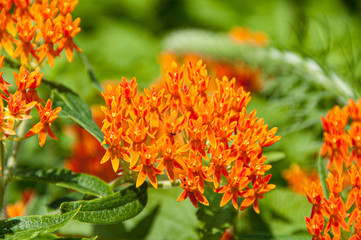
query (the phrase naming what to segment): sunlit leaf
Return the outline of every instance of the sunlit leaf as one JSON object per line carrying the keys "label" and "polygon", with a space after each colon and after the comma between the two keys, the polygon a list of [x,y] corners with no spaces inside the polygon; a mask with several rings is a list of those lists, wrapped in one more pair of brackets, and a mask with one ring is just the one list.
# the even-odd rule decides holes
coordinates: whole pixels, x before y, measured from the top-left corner
{"label": "sunlit leaf", "polygon": [[93,240],[97,239],[97,236],[89,238],[83,237],[59,237],[53,234],[45,233],[42,233],[30,239],[33,240]]}
{"label": "sunlit leaf", "polygon": [[63,214],[45,215],[24,216],[12,218],[0,221],[0,238],[7,239],[21,240],[30,239],[40,233],[49,233],[54,231],[62,227],[77,214],[80,208],[78,208]]}
{"label": "sunlit leaf", "polygon": [[105,196],[113,194],[113,192],[109,185],[97,177],[81,173],[75,173],[70,170],[64,169],[50,169],[44,170],[40,169],[18,168],[14,172],[12,177],[19,180],[29,180],[55,184],[59,186],[70,188],[83,193],[98,196]]}
{"label": "sunlit leaf", "polygon": [[141,187],[137,188],[135,186],[131,186],[112,195],[105,197],[93,200],[85,200],[70,202],[64,202],[60,207],[61,212],[65,213],[81,207],[79,212],[74,219],[85,222],[93,223],[98,224],[109,224],[118,223],[134,217],[141,212],[144,208],[146,204],[147,200],[147,185],[145,182]]}

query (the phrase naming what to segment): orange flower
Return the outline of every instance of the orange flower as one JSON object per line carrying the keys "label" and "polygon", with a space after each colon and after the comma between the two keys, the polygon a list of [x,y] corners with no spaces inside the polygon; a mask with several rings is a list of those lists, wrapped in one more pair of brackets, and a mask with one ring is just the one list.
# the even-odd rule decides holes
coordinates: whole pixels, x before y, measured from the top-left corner
{"label": "orange flower", "polygon": [[58,6],[59,10],[63,16],[66,16],[67,14],[72,12],[78,3],[80,1],[76,0],[58,0]]}
{"label": "orange flower", "polygon": [[324,220],[322,215],[314,215],[314,217],[310,218],[306,217],[306,225],[307,229],[312,236],[312,240],[331,240],[330,236],[326,233],[325,237],[324,235],[323,237],[322,233],[324,226]]}
{"label": "orange flower", "polygon": [[190,139],[189,144],[188,142],[187,147],[191,149],[192,151],[197,152],[204,158],[208,161],[208,157],[204,148],[206,147],[205,142],[207,138],[207,136],[206,131],[208,127],[207,125],[203,125],[203,120],[200,116],[197,120],[189,119],[188,132]]}
{"label": "orange flower", "polygon": [[267,35],[261,32],[251,32],[249,29],[241,27],[236,27],[232,29],[231,30],[229,34],[230,34],[231,39],[238,43],[247,44],[253,45],[259,47],[263,47],[268,45],[268,39]]}
{"label": "orange flower", "polygon": [[148,178],[153,187],[157,189],[158,185],[156,176],[164,174],[163,172],[155,167],[154,168],[154,164],[159,154],[159,151],[155,144],[149,147],[148,147],[143,143],[141,147],[141,150],[139,154],[140,156],[140,160],[141,164],[138,165],[131,168],[134,171],[139,172],[138,177],[136,183],[136,187],[138,187],[142,185],[148,176]]}
{"label": "orange flower", "polygon": [[163,113],[166,109],[166,108],[163,104],[163,98],[165,90],[166,89],[162,89],[158,92],[156,86],[152,85],[151,90],[146,89],[145,87],[144,92],[146,96],[147,101],[149,102],[150,108],[150,114],[149,112],[150,118],[150,127],[153,128],[157,129],[159,126],[161,119],[161,113]]}
{"label": "orange flower", "polygon": [[[3,71],[1,71],[0,74],[0,88],[3,92],[4,94],[8,95],[9,93],[8,86],[11,86],[11,84],[5,81],[2,76],[3,75]],[[0,58],[0,70],[3,66],[4,60],[5,59],[5,55],[1,57]]]}
{"label": "orange flower", "polygon": [[180,176],[181,185],[180,185],[184,190],[180,195],[177,200],[178,202],[184,200],[188,197],[193,205],[197,208],[198,206],[198,202],[199,202],[207,206],[210,204],[198,187],[199,185],[199,176],[194,177],[190,176],[186,177],[184,175],[180,174],[179,178]]}
{"label": "orange flower", "polygon": [[299,194],[305,194],[305,187],[309,188],[311,186],[312,182],[316,183],[319,187],[321,183],[320,183],[318,174],[316,169],[312,169],[312,171],[306,171],[300,167],[297,163],[292,163],[289,168],[282,171],[282,177],[287,181],[288,187],[292,189],[295,192]]}
{"label": "orange flower", "polygon": [[343,201],[340,197],[335,197],[331,192],[329,200],[325,199],[325,214],[329,219],[325,229],[325,233],[328,233],[331,228],[334,235],[334,239],[340,239],[341,232],[340,231],[340,227],[342,227],[345,231],[349,232],[349,228],[345,220],[347,216],[346,210]]}
{"label": "orange flower", "polygon": [[263,178],[259,175],[255,181],[256,182],[252,182],[253,189],[249,189],[245,191],[242,195],[242,197],[246,197],[245,198],[241,205],[240,209],[242,210],[253,204],[253,207],[256,213],[260,213],[258,199],[262,199],[264,194],[268,192],[276,187],[274,184],[268,184],[271,178],[270,174]]}
{"label": "orange flower", "polygon": [[184,161],[188,171],[188,176],[199,177],[198,183],[199,183],[198,187],[202,193],[203,191],[204,193],[204,180],[209,181],[211,181],[211,178],[207,176],[206,171],[207,171],[207,167],[203,166],[202,161],[202,156],[200,155],[195,151],[191,150],[188,157],[184,158]]}
{"label": "orange flower", "polygon": [[[102,107],[105,117],[102,128],[105,138],[112,132],[118,137],[116,146],[122,146],[121,150],[108,148],[115,155],[123,151],[131,155],[129,162],[120,162],[127,168],[139,173],[135,185],[140,186],[148,178],[153,186],[157,187],[157,175],[163,174],[164,169],[170,181],[174,182],[180,178],[184,190],[177,200],[181,201],[189,197],[193,205],[197,207],[199,202],[209,205],[204,195],[204,181],[213,181],[218,192],[224,193],[221,205],[226,204],[232,197],[234,206],[238,208],[238,197],[243,197],[242,210],[253,204],[256,211],[259,212],[258,199],[262,198],[263,194],[273,189],[275,185],[269,183],[271,175],[264,177],[271,166],[265,164],[266,156],[262,156],[264,147],[270,146],[280,139],[275,133],[277,129],[273,128],[269,131],[263,120],[256,117],[256,111],[247,114],[246,107],[250,99],[250,94],[241,89],[236,89],[235,79],[223,78],[217,81],[217,91],[210,94],[208,90],[211,78],[201,61],[195,64],[191,62],[185,67],[172,63],[164,76],[165,90],[158,91],[154,85],[150,90],[145,89],[145,95],[137,95],[137,84],[134,77],[129,83],[124,77],[118,87],[108,86],[106,92],[102,94],[107,107]],[[221,179],[222,174],[228,179],[228,185],[222,186]],[[106,159],[110,158],[111,153],[106,153]],[[117,165],[121,159],[116,156]],[[209,152],[213,158],[209,160]]]}
{"label": "orange flower", "polygon": [[[2,99],[0,97],[0,131],[6,135],[16,135],[16,133],[13,129],[13,124],[10,123],[12,122],[7,121],[6,123],[5,119],[7,115],[7,112],[4,111],[4,104]],[[3,134],[1,134],[1,138],[3,138]]]}
{"label": "orange flower", "polygon": [[19,20],[17,26],[17,30],[19,38],[21,41],[17,42],[17,47],[15,51],[12,56],[12,58],[16,58],[20,55],[21,64],[25,66],[28,62],[28,58],[30,53],[35,59],[38,59],[38,56],[37,56],[34,48],[36,44],[31,43],[32,40],[34,36],[36,29],[36,27],[32,25],[31,21],[25,18]]}
{"label": "orange flower", "polygon": [[213,175],[213,182],[216,189],[219,185],[221,180],[221,176],[223,175],[228,178],[228,169],[227,169],[235,159],[230,157],[231,151],[231,149],[226,149],[224,143],[219,143],[218,141],[218,143],[215,147],[211,147],[210,150],[212,162],[210,163],[209,168],[207,172],[209,176]]}
{"label": "orange flower", "polygon": [[[39,87],[44,73],[40,73],[40,69],[38,66],[33,72],[29,73],[29,72],[24,66],[20,66],[20,70],[18,75],[16,72],[13,72],[14,80],[15,78],[15,83],[18,88],[17,92],[18,91],[20,92],[25,96],[27,104],[28,103],[36,101],[37,103],[44,102],[37,94],[36,88]],[[38,108],[37,104],[36,107]]]}
{"label": "orange flower", "polygon": [[358,122],[353,124],[352,124],[351,128],[348,132],[349,136],[350,136],[351,142],[353,149],[350,155],[349,162],[348,160],[348,165],[356,160],[356,163],[359,168],[361,167],[361,121],[359,124]]}
{"label": "orange flower", "polygon": [[8,105],[8,110],[6,113],[6,118],[8,118],[8,123],[12,126],[14,126],[15,122],[15,120],[21,121],[26,120],[32,118],[32,116],[28,114],[32,108],[37,104],[36,102],[26,103],[26,101],[22,99],[25,97],[21,92],[16,92],[14,95],[10,93],[8,100],[7,99]]}
{"label": "orange flower", "polygon": [[128,143],[131,144],[128,151],[131,155],[130,163],[130,167],[133,167],[137,163],[141,149],[141,145],[147,141],[147,139],[149,127],[146,127],[145,124],[144,119],[140,119],[139,121],[130,121],[128,122],[129,126],[126,132],[126,136],[128,137],[123,139]]}
{"label": "orange flower", "polygon": [[104,141],[102,142],[102,146],[106,144],[108,145],[108,147],[100,163],[103,164],[109,160],[110,158],[114,172],[117,172],[119,168],[119,163],[120,159],[123,159],[129,162],[130,160],[126,152],[126,148],[122,147],[121,141],[122,139],[122,128],[117,128],[114,123],[110,125],[112,126],[108,129],[103,130],[104,136]]}
{"label": "orange flower", "polygon": [[9,55],[12,56],[13,54],[13,48],[12,44],[13,40],[9,35],[6,30],[7,28],[9,19],[6,13],[6,10],[4,9],[1,10],[0,19],[0,50],[1,50],[3,46],[4,48]]}
{"label": "orange flower", "polygon": [[357,123],[361,123],[361,102],[359,99],[356,104],[355,101],[352,99],[351,98],[348,105],[348,109],[350,116],[350,118]]}
{"label": "orange flower", "polygon": [[228,177],[228,181],[227,185],[225,185],[217,189],[216,190],[217,193],[224,193],[220,204],[221,207],[228,203],[232,198],[232,203],[235,209],[238,209],[238,197],[242,197],[243,195],[242,191],[250,182],[248,175],[249,173],[247,169],[238,170],[237,168],[233,167]]}
{"label": "orange flower", "polygon": [[36,134],[38,134],[39,138],[39,143],[41,147],[43,146],[46,140],[47,134],[49,134],[49,136],[55,140],[57,140],[57,138],[51,129],[51,124],[58,116],[59,111],[60,113],[61,107],[58,107],[53,110],[52,109],[52,103],[50,99],[48,99],[46,104],[45,107],[39,106],[39,114],[40,122],[36,124],[26,133],[24,137],[30,137]]}
{"label": "orange flower", "polygon": [[322,216],[324,209],[323,199],[324,197],[322,186],[319,184],[314,183],[316,182],[312,182],[311,186],[309,187],[306,186],[304,189],[309,202],[313,205],[311,214],[311,218],[313,218],[314,215],[320,215]]}
{"label": "orange flower", "polygon": [[182,106],[181,104],[180,93],[183,87],[184,77],[184,65],[179,68],[175,62],[173,62],[170,70],[166,76],[165,82],[166,84],[166,88],[169,94],[168,96],[169,106],[170,106],[172,111],[180,109],[180,111]]}
{"label": "orange flower", "polygon": [[42,34],[37,37],[42,36],[45,42],[44,44],[40,46],[37,50],[39,52],[39,56],[38,62],[42,62],[46,56],[50,67],[53,67],[55,57],[59,56],[59,52],[55,51],[54,49],[54,45],[58,40],[62,38],[61,27],[59,24],[54,24],[52,20],[48,18],[45,23],[40,27],[41,33]]}
{"label": "orange flower", "polygon": [[161,150],[162,156],[163,157],[159,159],[159,163],[157,168],[162,171],[166,169],[167,174],[170,181],[173,182],[174,180],[174,173],[176,169],[183,170],[183,167],[181,163],[182,162],[182,158],[180,155],[181,150],[180,149],[180,141],[176,141],[173,145],[168,137],[164,137],[159,140],[157,144],[158,144]]}
{"label": "orange flower", "polygon": [[72,17],[69,12],[65,17],[65,21],[62,21],[62,29],[63,37],[58,44],[57,52],[61,52],[64,48],[65,50],[66,56],[69,62],[72,62],[73,58],[73,49],[77,50],[78,52],[82,52],[82,51],[73,41],[73,39],[81,30],[80,26],[79,28],[80,22],[80,18],[76,18],[73,23]]}
{"label": "orange flower", "polygon": [[10,204],[6,205],[5,209],[6,215],[10,218],[21,216],[24,216],[26,212],[26,208],[29,201],[30,201],[34,194],[33,190],[27,189],[22,193],[21,197],[22,199],[18,201],[13,204]]}

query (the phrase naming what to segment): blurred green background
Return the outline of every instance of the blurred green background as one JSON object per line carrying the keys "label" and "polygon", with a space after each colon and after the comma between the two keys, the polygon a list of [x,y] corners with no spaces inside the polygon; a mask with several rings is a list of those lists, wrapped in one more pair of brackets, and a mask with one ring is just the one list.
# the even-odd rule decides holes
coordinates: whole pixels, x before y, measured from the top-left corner
{"label": "blurred green background", "polygon": [[[159,57],[162,50],[162,42],[171,32],[181,29],[197,28],[217,32],[228,32],[233,26],[243,26],[255,31],[262,31],[268,35],[271,46],[279,49],[292,51],[306,58],[313,58],[324,70],[334,72],[359,92],[361,69],[360,61],[361,47],[361,2],[356,0],[322,0],[318,1],[276,0],[241,1],[197,0],[168,1],[164,0],[81,0],[73,13],[73,18],[80,17],[82,32],[74,39],[90,62],[99,81],[117,80],[124,76],[128,78],[136,76],[139,89],[147,87],[160,77]],[[188,200],[178,204],[176,200],[181,191],[181,188],[169,189],[149,190],[149,201],[146,208],[139,216],[122,224],[111,226],[95,226],[73,222],[62,229],[62,234],[91,235],[98,234],[100,239],[218,239],[226,227],[235,226],[240,234],[257,234],[263,239],[275,236],[303,235],[307,233],[304,218],[310,214],[311,207],[305,196],[298,195],[289,190],[281,175],[282,170],[288,167],[294,161],[307,168],[315,167],[315,160],[322,142],[322,131],[320,117],[326,113],[334,104],[338,104],[337,96],[329,95],[321,88],[302,82],[291,81],[292,76],[277,80],[277,85],[266,83],[265,89],[259,93],[254,93],[248,110],[257,109],[257,115],[264,118],[271,127],[278,126],[282,140],[269,150],[281,152],[282,159],[273,163],[271,182],[277,184],[277,189],[265,195],[266,199],[261,201],[261,215],[254,214],[253,208],[238,214],[229,204],[224,208],[219,208],[219,196],[208,195],[212,206],[208,208],[195,209]],[[85,66],[76,54],[73,63],[67,63],[65,55],[55,60],[54,69],[43,68],[46,78],[66,85],[78,93],[90,105],[103,103],[99,93],[90,81]],[[46,145],[46,151],[42,151],[34,138],[23,144],[18,164],[47,167],[62,167],[64,159],[71,154],[69,148],[73,140],[62,131],[62,126],[69,122],[60,120],[55,125],[59,142],[49,141]],[[62,190],[52,186],[29,184],[37,190],[38,197],[34,204],[45,205],[63,194]],[[13,189],[25,189],[24,183],[12,184]],[[35,213],[44,213],[46,209],[33,208]],[[273,94],[277,89],[284,93],[274,98]],[[8,196],[8,201],[13,201],[17,196]]]}

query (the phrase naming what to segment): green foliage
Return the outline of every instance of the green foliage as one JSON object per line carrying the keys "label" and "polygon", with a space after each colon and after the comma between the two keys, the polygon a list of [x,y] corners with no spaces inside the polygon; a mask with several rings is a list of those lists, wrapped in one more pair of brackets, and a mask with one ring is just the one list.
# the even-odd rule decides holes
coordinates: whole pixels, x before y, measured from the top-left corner
{"label": "green foliage", "polygon": [[63,214],[45,215],[16,217],[0,221],[0,238],[12,240],[22,240],[31,239],[36,236],[40,233],[47,233],[55,231],[63,226],[77,214],[80,208],[78,208]]}
{"label": "green foliage", "polygon": [[231,228],[233,225],[233,221],[237,215],[237,209],[236,211],[231,203],[230,203],[225,206],[221,208],[219,205],[223,196],[214,192],[207,188],[205,192],[205,197],[206,195],[209,202],[209,206],[205,206],[200,203],[197,213],[197,217],[199,221],[198,228],[201,239],[210,240],[219,240],[227,228]]}
{"label": "green foliage", "polygon": [[307,233],[305,221],[305,217],[310,215],[311,209],[311,204],[307,200],[306,196],[302,195],[298,195],[289,189],[285,188],[278,187],[267,194],[266,193],[264,199],[260,201],[261,207],[261,213],[260,215],[264,222],[267,224],[271,234],[276,236],[289,235],[293,235],[297,233]]}
{"label": "green foliage", "polygon": [[323,188],[325,197],[328,198],[329,194],[329,191],[326,180],[327,176],[326,162],[328,162],[320,155],[322,154],[319,154],[317,164],[317,171],[319,175],[319,177],[322,187]]}
{"label": "green foliage", "polygon": [[74,209],[78,209],[80,206],[80,210],[74,219],[85,222],[93,223],[98,224],[112,224],[121,222],[131,218],[135,216],[141,212],[144,208],[146,204],[147,200],[147,185],[146,183],[138,188],[131,186],[125,189],[106,197],[101,198],[93,200],[86,200],[71,202],[65,202],[60,206],[60,210],[64,213],[74,211]]}
{"label": "green foliage", "polygon": [[42,82],[50,86],[52,90],[54,108],[57,107],[61,107],[62,109],[59,114],[59,117],[63,117],[71,119],[77,123],[85,129],[96,138],[99,142],[103,142],[103,134],[97,125],[94,121],[89,107],[75,92],[63,85],[44,80]]}
{"label": "green foliage", "polygon": [[302,79],[315,83],[333,93],[337,96],[347,99],[354,96],[353,90],[334,73],[324,71],[313,59],[305,59],[296,53],[279,50],[271,47],[267,48],[259,48],[246,45],[240,45],[232,42],[228,35],[221,33],[216,33],[200,30],[183,30],[174,32],[164,39],[163,46],[163,50],[172,51],[180,54],[191,53],[197,53],[203,56],[209,56],[216,59],[228,62],[237,61],[241,61],[252,67],[260,67],[266,74],[274,74],[278,76],[287,75],[295,75]]}
{"label": "green foliage", "polygon": [[37,235],[34,237],[30,239],[33,240],[93,240],[97,239],[97,236],[89,238],[77,237],[57,237],[56,235],[47,233],[42,233]]}
{"label": "green foliage", "polygon": [[113,192],[109,185],[97,177],[86,174],[80,173],[75,173],[70,170],[64,169],[49,169],[45,170],[37,169],[22,168],[18,168],[14,170],[12,177],[13,179],[22,180],[38,181],[46,183],[51,183],[60,186],[73,189],[80,192],[96,196],[107,196],[113,194]]}

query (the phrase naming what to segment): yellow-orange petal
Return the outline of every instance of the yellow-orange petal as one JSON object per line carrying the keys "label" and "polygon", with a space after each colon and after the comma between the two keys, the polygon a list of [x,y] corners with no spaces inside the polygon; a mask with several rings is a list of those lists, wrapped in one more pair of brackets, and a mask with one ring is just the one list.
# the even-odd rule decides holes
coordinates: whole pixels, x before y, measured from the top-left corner
{"label": "yellow-orange petal", "polygon": [[226,191],[223,196],[220,204],[220,207],[222,207],[227,204],[230,200],[232,196],[231,192],[230,191]]}
{"label": "yellow-orange petal", "polygon": [[177,200],[179,202],[185,200],[187,198],[188,194],[186,190],[184,190],[179,196]]}
{"label": "yellow-orange petal", "polygon": [[147,178],[147,174],[144,168],[141,168],[143,169],[139,172],[138,177],[136,183],[136,187],[138,187],[142,185],[146,179]]}

